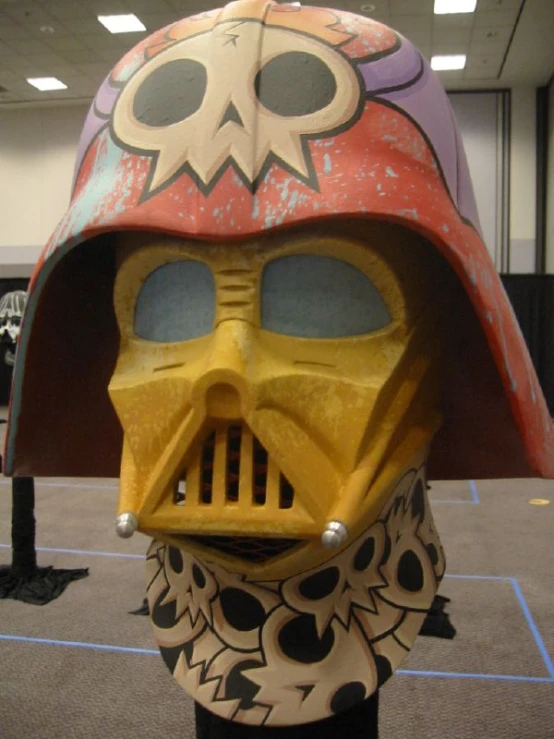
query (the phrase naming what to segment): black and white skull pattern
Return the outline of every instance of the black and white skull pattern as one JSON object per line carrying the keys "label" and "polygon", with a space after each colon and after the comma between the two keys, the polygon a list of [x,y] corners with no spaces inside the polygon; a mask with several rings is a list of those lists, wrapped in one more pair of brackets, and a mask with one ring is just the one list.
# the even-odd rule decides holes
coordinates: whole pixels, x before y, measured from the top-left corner
{"label": "black and white skull pattern", "polygon": [[210,710],[222,717],[256,725],[276,725],[311,722],[344,710],[370,696],[396,670],[412,646],[444,573],[444,556],[428,504],[425,468],[409,470],[399,483],[378,520],[342,552],[317,568],[280,582],[265,583],[247,581],[246,577],[154,540],[148,555],[148,595],[155,636],[166,663],[181,686]]}

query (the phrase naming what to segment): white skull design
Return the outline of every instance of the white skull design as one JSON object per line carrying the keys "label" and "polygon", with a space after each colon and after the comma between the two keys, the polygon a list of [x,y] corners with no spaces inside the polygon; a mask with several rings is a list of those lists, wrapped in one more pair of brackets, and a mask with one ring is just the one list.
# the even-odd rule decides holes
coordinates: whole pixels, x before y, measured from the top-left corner
{"label": "white skull design", "polygon": [[354,69],[340,53],[322,41],[285,29],[266,26],[256,21],[232,21],[218,24],[211,32],[199,34],[178,42],[156,55],[129,80],[116,103],[112,124],[112,134],[124,148],[155,155],[149,188],[154,191],[186,168],[195,178],[200,188],[209,189],[231,163],[251,187],[273,160],[278,160],[304,180],[310,179],[310,155],[303,138],[333,132],[349,123],[360,112],[361,88]]}

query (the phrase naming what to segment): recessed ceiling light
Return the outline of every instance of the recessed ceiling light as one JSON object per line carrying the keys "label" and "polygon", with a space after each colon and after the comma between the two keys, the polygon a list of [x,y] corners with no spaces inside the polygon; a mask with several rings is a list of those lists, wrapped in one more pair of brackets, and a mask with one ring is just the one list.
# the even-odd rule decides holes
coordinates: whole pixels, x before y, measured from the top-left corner
{"label": "recessed ceiling light", "polygon": [[120,33],[137,32],[146,30],[145,25],[133,14],[124,14],[121,15],[97,16],[99,22],[113,34]]}
{"label": "recessed ceiling light", "polygon": [[477,3],[477,0],[435,0],[434,11],[435,14],[446,14],[467,13],[471,13],[475,11]]}
{"label": "recessed ceiling light", "polygon": [[436,71],[461,70],[465,68],[467,56],[465,55],[436,55],[431,57],[431,67]]}
{"label": "recessed ceiling light", "polygon": [[43,77],[39,78],[27,78],[27,82],[36,88],[41,91],[46,91],[67,89],[67,85],[58,79],[54,77]]}

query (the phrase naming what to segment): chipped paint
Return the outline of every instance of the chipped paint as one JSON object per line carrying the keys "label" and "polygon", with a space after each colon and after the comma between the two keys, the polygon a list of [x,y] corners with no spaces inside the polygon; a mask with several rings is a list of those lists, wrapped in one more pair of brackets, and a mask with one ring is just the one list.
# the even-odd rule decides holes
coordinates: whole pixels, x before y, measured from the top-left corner
{"label": "chipped paint", "polygon": [[419,214],[417,209],[413,208],[414,209],[401,209],[396,211],[397,215],[410,218],[410,219],[415,220],[419,220]]}
{"label": "chipped paint", "polygon": [[260,214],[260,201],[258,195],[254,195],[253,199],[252,208],[252,216],[254,220],[258,219],[258,218]]}

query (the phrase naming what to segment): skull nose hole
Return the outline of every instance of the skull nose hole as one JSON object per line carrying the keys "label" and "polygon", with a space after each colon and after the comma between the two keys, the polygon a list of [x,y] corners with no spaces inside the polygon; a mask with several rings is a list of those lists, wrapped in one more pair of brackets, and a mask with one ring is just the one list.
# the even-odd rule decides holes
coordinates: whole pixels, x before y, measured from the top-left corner
{"label": "skull nose hole", "polygon": [[228,106],[219,125],[219,129],[223,128],[226,123],[232,122],[244,128],[244,124],[236,106],[231,102]]}
{"label": "skull nose hole", "polygon": [[209,388],[206,393],[206,408],[208,415],[213,418],[230,419],[241,419],[240,402],[240,397],[237,389],[230,385],[225,383],[218,383]]}

